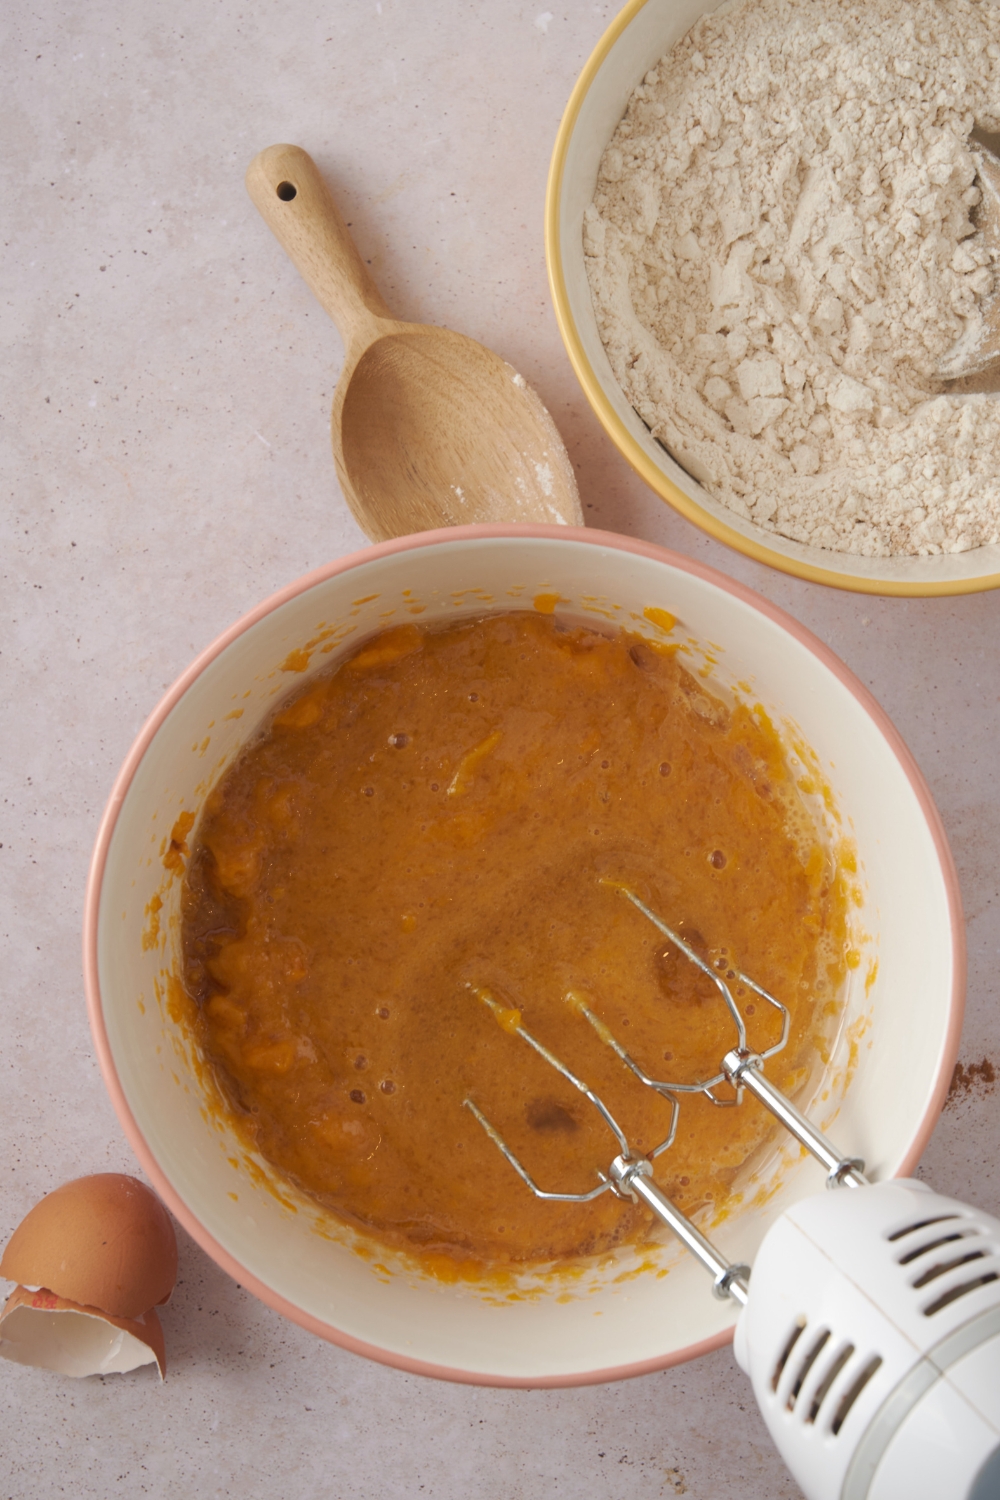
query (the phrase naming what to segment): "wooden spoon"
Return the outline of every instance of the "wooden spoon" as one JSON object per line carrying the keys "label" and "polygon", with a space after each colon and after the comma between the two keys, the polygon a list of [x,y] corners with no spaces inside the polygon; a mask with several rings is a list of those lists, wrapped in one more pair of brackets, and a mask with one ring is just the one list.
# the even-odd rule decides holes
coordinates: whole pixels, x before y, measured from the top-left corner
{"label": "wooden spoon", "polygon": [[277,144],[258,154],[248,169],[246,183],[251,198],[313,292],[340,329],[345,345],[345,360],[332,404],[331,429],[334,458],[344,497],[363,531],[376,541],[438,527],[479,522],[544,522],[583,525],[574,473],[557,428],[537,395],[508,363],[479,343],[446,329],[396,320],[388,312],[311,157],[298,146]]}

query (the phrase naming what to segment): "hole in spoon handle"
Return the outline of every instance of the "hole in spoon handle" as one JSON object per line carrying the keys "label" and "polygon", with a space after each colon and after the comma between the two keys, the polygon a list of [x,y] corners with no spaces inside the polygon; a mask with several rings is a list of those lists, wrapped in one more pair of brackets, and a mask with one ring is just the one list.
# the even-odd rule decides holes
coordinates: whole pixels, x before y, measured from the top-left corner
{"label": "hole in spoon handle", "polygon": [[335,321],[347,343],[360,334],[366,343],[374,332],[372,319],[390,316],[313,159],[299,146],[285,144],[268,147],[250,162],[245,182],[251,199],[321,304]]}

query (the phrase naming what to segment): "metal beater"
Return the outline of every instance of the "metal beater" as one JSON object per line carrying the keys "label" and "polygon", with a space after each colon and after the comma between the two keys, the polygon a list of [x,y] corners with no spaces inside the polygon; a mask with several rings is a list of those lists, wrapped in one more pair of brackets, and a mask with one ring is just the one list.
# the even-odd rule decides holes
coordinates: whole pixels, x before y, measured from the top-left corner
{"label": "metal beater", "polygon": [[[635,1151],[606,1104],[484,987],[469,986],[507,1031],[523,1040],[590,1101],[616,1139],[618,1151],[595,1187],[582,1194],[543,1190],[472,1099],[463,1102],[529,1189],[539,1200],[586,1203],[606,1192],[646,1204],[711,1273],[714,1296],[740,1304],[733,1353],[752,1381],[760,1409],[784,1460],[811,1500],[1000,1500],[1000,1220],[932,1192],[923,1182],[899,1180],[868,1185],[862,1160],[846,1157],[764,1075],[764,1062],[787,1045],[790,1018],[787,1007],[742,972],[713,968],[627,885],[605,880],[715,986],[736,1030],[736,1042],[710,1077],[690,1082],[652,1078],[580,996],[566,998],[643,1085],[656,1090],[672,1107],[667,1137],[646,1155]],[[826,1169],[828,1189],[866,1187],[866,1192],[804,1198],[772,1224],[756,1256],[752,1286],[749,1266],[731,1263],[652,1181],[652,1161],[674,1143],[681,1095],[701,1093],[719,1107],[739,1106],[745,1090],[759,1100]],[[762,999],[781,1019],[778,1041],[753,1051],[730,980]],[[732,1086],[731,1099],[715,1093],[722,1083]]]}

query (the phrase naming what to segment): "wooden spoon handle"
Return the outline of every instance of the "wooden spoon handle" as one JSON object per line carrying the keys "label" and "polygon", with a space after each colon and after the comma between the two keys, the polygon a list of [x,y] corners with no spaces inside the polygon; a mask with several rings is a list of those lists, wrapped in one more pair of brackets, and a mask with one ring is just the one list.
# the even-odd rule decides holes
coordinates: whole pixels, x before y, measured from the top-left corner
{"label": "wooden spoon handle", "polygon": [[251,199],[316,297],[336,323],[347,345],[357,334],[370,339],[373,319],[391,316],[351,239],[347,228],[312,158],[300,147],[280,143],[265,149],[254,158],[246,173],[246,185]]}

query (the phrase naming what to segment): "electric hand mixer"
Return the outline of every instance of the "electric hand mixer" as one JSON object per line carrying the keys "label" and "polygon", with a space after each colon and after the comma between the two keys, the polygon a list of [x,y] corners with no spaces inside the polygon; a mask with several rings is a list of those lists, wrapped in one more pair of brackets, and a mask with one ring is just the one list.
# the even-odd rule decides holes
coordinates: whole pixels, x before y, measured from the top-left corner
{"label": "electric hand mixer", "polygon": [[[810,1500],[1000,1500],[1000,1220],[906,1179],[868,1184],[862,1161],[845,1158],[763,1074],[763,1062],[786,1046],[790,1026],[787,1007],[741,972],[715,970],[627,886],[612,883],[717,989],[738,1038],[714,1076],[691,1083],[652,1079],[581,997],[566,1000],[644,1085],[657,1091],[673,1106],[668,1136],[648,1155],[636,1155],[606,1104],[485,989],[471,988],[508,1030],[525,1042],[590,1101],[617,1140],[619,1149],[597,1186],[582,1194],[542,1190],[473,1100],[463,1102],[534,1195],[543,1200],[586,1203],[606,1192],[645,1203],[712,1274],[714,1296],[741,1304],[733,1350],[751,1380],[759,1407],[778,1450]],[[803,1199],[782,1215],[764,1237],[753,1267],[731,1264],[652,1181],[652,1160],[673,1143],[681,1094],[701,1093],[720,1106],[740,1105],[745,1090],[759,1100],[826,1169],[829,1193]],[[766,1002],[782,1018],[780,1039],[761,1053],[748,1047],[746,1025],[727,977]],[[722,1083],[732,1086],[729,1099],[715,1092]]]}

